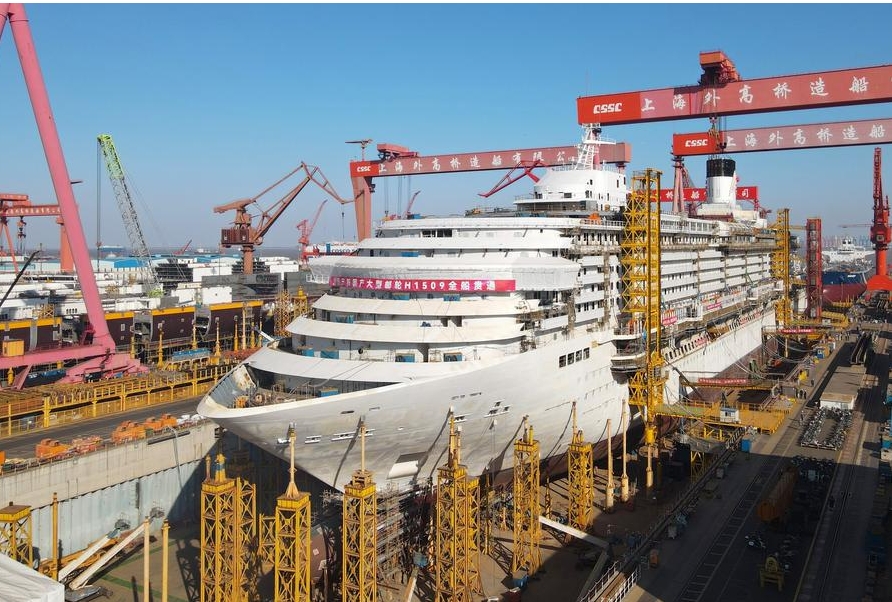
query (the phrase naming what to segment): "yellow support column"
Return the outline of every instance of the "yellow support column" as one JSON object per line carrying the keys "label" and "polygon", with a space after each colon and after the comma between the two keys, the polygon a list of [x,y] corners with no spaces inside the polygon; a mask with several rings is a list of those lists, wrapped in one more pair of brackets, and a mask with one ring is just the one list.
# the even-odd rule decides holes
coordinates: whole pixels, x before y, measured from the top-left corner
{"label": "yellow support column", "polygon": [[481,591],[479,575],[479,545],[477,538],[479,518],[478,482],[468,478],[466,467],[460,463],[460,438],[454,422],[454,417],[450,414],[450,440],[447,464],[438,468],[438,479],[435,518],[435,546],[434,553],[436,602],[464,602],[472,599],[471,593]]}
{"label": "yellow support column", "polygon": [[294,451],[295,431],[292,424],[287,432],[290,446],[290,480],[285,493],[277,499],[276,513],[275,554],[275,602],[309,602],[311,597],[310,584],[310,545],[311,531],[309,494],[300,492],[295,483]]}
{"label": "yellow support column", "polygon": [[607,478],[605,490],[605,511],[609,513],[613,511],[615,498],[615,484],[613,470],[612,429],[611,420],[607,419]]}
{"label": "yellow support column", "polygon": [[377,508],[376,487],[370,471],[365,470],[364,451],[365,424],[360,424],[361,457],[360,470],[354,471],[351,481],[344,487],[343,506],[343,515],[342,598],[343,602],[377,602]]}
{"label": "yellow support column", "polygon": [[582,431],[577,428],[576,403],[574,400],[572,407],[572,439],[568,453],[568,500],[569,504],[568,513],[569,524],[575,528],[584,531],[590,526],[594,498],[593,485],[593,461],[592,444],[584,441]]}
{"label": "yellow support column", "polygon": [[514,444],[513,492],[514,496],[513,517],[514,547],[512,561],[512,573],[524,568],[530,576],[537,571],[541,563],[540,545],[541,528],[539,520],[541,512],[539,498],[539,473],[540,453],[539,442],[533,438],[533,428],[527,424],[527,419],[525,416],[523,435]]}
{"label": "yellow support column", "polygon": [[239,590],[234,587],[234,579],[236,575],[235,540],[235,481],[227,477],[225,471],[225,458],[219,453],[212,475],[209,457],[206,461],[207,478],[201,485],[201,521],[200,532],[201,542],[200,557],[201,577],[200,602],[228,602],[241,599],[236,595]]}
{"label": "yellow support column", "polygon": [[32,526],[31,508],[28,506],[11,504],[4,508],[0,509],[0,552],[21,563],[31,567],[33,563]]}

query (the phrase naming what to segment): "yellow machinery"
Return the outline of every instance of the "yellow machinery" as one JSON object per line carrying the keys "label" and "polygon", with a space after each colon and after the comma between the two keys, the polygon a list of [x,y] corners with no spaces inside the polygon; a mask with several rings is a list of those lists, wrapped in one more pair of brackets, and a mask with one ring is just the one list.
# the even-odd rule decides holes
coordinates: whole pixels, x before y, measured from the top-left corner
{"label": "yellow machinery", "polygon": [[295,483],[294,451],[295,431],[292,424],[287,432],[290,448],[290,479],[285,493],[277,499],[275,522],[275,601],[280,602],[309,602],[311,598],[310,583],[310,553],[311,531],[310,502],[309,494],[299,491]]}
{"label": "yellow machinery", "polygon": [[479,512],[479,485],[477,479],[468,478],[466,467],[460,463],[460,439],[453,417],[450,413],[450,434],[447,464],[438,468],[438,477],[435,520],[435,588],[437,602],[464,602],[473,599],[471,593],[482,591],[479,573],[479,555],[478,534]]}
{"label": "yellow machinery", "polygon": [[377,598],[377,508],[376,487],[370,471],[365,470],[365,452],[364,447],[365,427],[363,423],[360,427],[361,461],[360,469],[353,472],[352,479],[344,488],[343,505],[343,516],[342,597],[344,602],[375,602]]}
{"label": "yellow machinery", "polygon": [[524,568],[530,576],[537,571],[541,564],[540,544],[541,528],[539,520],[541,512],[539,497],[539,472],[540,452],[539,441],[533,438],[533,429],[524,418],[522,437],[514,442],[513,492],[513,528],[514,542],[512,562],[512,573]]}
{"label": "yellow machinery", "polygon": [[[593,461],[592,444],[584,441],[582,431],[577,428],[576,405],[574,400],[572,408],[572,439],[568,452],[568,500],[569,504],[568,513],[569,525],[584,532],[590,525],[594,500],[593,473]],[[609,448],[607,454],[611,456]]]}
{"label": "yellow machinery", "polygon": [[790,236],[789,209],[784,208],[778,210],[776,223],[773,228],[775,232],[776,246],[771,256],[771,271],[772,277],[782,282],[783,290],[781,297],[776,301],[776,321],[779,326],[791,326],[793,321],[790,297],[791,282],[790,263]]}
{"label": "yellow machinery", "polygon": [[644,346],[644,366],[633,374],[629,381],[630,404],[639,407],[644,418],[645,430],[645,447],[647,452],[646,487],[649,493],[653,486],[653,458],[658,429],[656,424],[657,410],[663,403],[663,391],[666,381],[661,346],[661,326],[660,313],[661,291],[660,248],[660,207],[659,196],[661,171],[648,169],[643,172],[636,172],[632,179],[632,189],[627,205],[626,221],[621,242],[624,289],[624,311],[640,324],[645,335]]}
{"label": "yellow machinery", "polygon": [[760,587],[764,587],[767,583],[776,585],[781,592],[784,584],[784,573],[779,564],[778,560],[772,556],[768,556],[763,564],[759,568]]}

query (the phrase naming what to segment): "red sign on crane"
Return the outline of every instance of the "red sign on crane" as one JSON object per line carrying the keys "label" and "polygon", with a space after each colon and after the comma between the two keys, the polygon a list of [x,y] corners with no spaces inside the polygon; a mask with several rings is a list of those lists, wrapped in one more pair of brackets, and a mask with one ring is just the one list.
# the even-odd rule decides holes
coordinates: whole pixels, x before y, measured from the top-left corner
{"label": "red sign on crane", "polygon": [[709,132],[677,134],[673,134],[673,154],[680,156],[709,155],[725,152],[732,153],[763,151],[837,147],[859,145],[872,145],[892,142],[892,119],[872,119],[866,120],[741,129],[723,131],[718,138]]}
{"label": "red sign on crane", "polygon": [[736,81],[715,85],[700,85],[581,97],[577,98],[578,123],[623,124],[650,121],[661,121],[691,118],[830,107],[892,101],[892,64],[879,66]]}
{"label": "red sign on crane", "polygon": [[[353,184],[358,239],[363,240],[371,235],[371,196],[374,189],[371,178],[378,177],[499,170],[511,170],[524,163],[535,163],[544,167],[569,164],[576,160],[577,146],[548,147],[423,156],[404,147],[389,144],[379,145],[379,153],[383,146],[389,158],[371,161],[350,161],[350,174]],[[624,165],[631,161],[631,145],[620,143],[604,145],[600,148],[600,160],[605,163]],[[400,149],[398,156],[393,153],[394,149]]]}

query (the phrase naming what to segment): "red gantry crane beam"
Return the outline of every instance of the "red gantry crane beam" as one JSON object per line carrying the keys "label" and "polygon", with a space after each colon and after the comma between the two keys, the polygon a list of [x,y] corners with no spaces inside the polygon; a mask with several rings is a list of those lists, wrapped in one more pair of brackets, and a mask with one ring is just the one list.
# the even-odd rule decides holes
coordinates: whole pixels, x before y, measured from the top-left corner
{"label": "red gantry crane beam", "polygon": [[[582,97],[577,97],[577,115],[579,124],[597,123],[614,125],[704,117],[709,118],[733,115],[842,106],[892,101],[892,65],[886,65],[744,80],[735,71],[717,79],[717,83],[700,83],[696,85]],[[701,64],[705,70],[718,59],[725,57],[721,52],[701,53]]]}
{"label": "red gantry crane beam", "polygon": [[673,134],[673,154],[677,156],[687,156],[781,150],[806,149],[880,144],[892,142],[892,119],[876,119],[754,128],[726,130],[717,135],[707,132]]}
{"label": "red gantry crane beam", "polygon": [[[378,144],[379,160],[349,162],[355,202],[357,234],[359,241],[371,235],[371,203],[374,190],[373,178],[379,177],[486,171],[491,170],[512,170],[521,165],[536,163],[544,167],[568,164],[576,160],[577,146],[548,147],[421,156],[416,152],[394,144]],[[626,165],[631,159],[631,146],[625,143],[618,143],[614,145],[604,145],[601,149],[601,162]]]}

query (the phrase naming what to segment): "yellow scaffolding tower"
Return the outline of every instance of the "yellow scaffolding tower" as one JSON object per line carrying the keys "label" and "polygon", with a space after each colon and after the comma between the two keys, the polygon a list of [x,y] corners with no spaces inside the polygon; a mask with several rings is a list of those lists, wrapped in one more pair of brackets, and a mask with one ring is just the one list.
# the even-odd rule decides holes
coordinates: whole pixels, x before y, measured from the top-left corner
{"label": "yellow scaffolding tower", "polygon": [[310,586],[310,551],[311,533],[310,500],[308,493],[300,492],[295,483],[294,450],[295,434],[294,425],[289,425],[288,436],[290,448],[290,479],[285,493],[277,499],[275,537],[275,602],[309,602],[311,597]]}
{"label": "yellow scaffolding tower", "polygon": [[438,468],[435,522],[435,548],[434,552],[436,601],[464,602],[472,599],[471,594],[482,590],[479,579],[479,548],[477,537],[479,502],[477,498],[479,491],[477,480],[468,478],[466,467],[460,463],[460,438],[454,422],[454,416],[450,414],[450,434],[447,464]]}
{"label": "yellow scaffolding tower", "polygon": [[572,439],[568,453],[568,517],[570,525],[577,529],[585,531],[590,525],[594,498],[593,451],[592,444],[584,441],[582,430],[577,428],[576,402],[574,401],[572,407]]}
{"label": "yellow scaffolding tower", "polygon": [[625,286],[624,294],[626,311],[642,324],[645,337],[644,352],[645,366],[633,374],[629,381],[630,404],[637,406],[643,414],[645,426],[645,446],[647,454],[646,487],[649,493],[653,486],[653,457],[657,434],[657,410],[662,404],[666,378],[661,348],[661,333],[660,205],[659,196],[661,171],[648,169],[643,172],[636,172],[632,179],[632,190],[627,205],[627,219],[621,244]]}
{"label": "yellow scaffolding tower", "polygon": [[0,552],[19,562],[28,566],[33,566],[32,526],[31,506],[17,505],[10,503],[7,507],[0,509]]}
{"label": "yellow scaffolding tower", "polygon": [[513,527],[514,543],[512,561],[512,573],[524,568],[530,576],[537,571],[541,563],[541,558],[539,545],[541,533],[539,518],[541,513],[539,495],[539,473],[540,453],[539,442],[533,438],[533,428],[527,424],[527,419],[525,416],[522,436],[514,443],[513,496]]}
{"label": "yellow scaffolding tower", "polygon": [[228,602],[241,599],[239,595],[241,591],[235,581],[238,572],[235,547],[236,515],[235,509],[236,485],[234,480],[226,476],[225,467],[225,459],[222,453],[217,455],[217,461],[212,474],[210,458],[206,459],[206,478],[201,487],[201,521],[200,530],[201,544],[200,555],[201,577],[200,602]]}
{"label": "yellow scaffolding tower", "polygon": [[776,246],[774,251],[771,255],[771,262],[770,266],[772,278],[782,281],[783,292],[780,298],[775,302],[776,312],[776,323],[780,326],[791,326],[793,321],[790,297],[791,280],[790,267],[790,236],[789,209],[783,208],[777,211],[777,221],[773,227],[775,234]]}
{"label": "yellow scaffolding tower", "polygon": [[259,577],[259,552],[256,486],[251,482],[254,471],[254,465],[247,449],[239,449],[233,453],[229,466],[229,471],[236,480],[235,516],[237,517],[237,529],[235,535],[235,551],[234,555],[238,562],[237,567],[240,573],[237,577],[243,588],[243,595],[246,600],[255,600],[258,596],[256,585]]}
{"label": "yellow scaffolding tower", "polygon": [[360,469],[354,472],[351,481],[344,487],[343,506],[343,517],[342,596],[343,602],[375,602],[377,598],[377,507],[376,486],[372,478],[372,473],[365,469],[365,450],[364,446],[365,428],[364,422],[360,427],[361,460]]}
{"label": "yellow scaffolding tower", "polygon": [[302,316],[308,314],[308,299],[302,288],[299,288],[296,294],[292,298],[288,293],[283,284],[283,288],[278,292],[275,302],[274,315],[274,322],[275,336],[283,337],[288,335],[286,328],[296,317]]}

